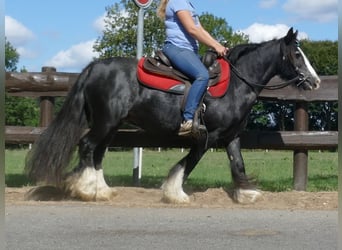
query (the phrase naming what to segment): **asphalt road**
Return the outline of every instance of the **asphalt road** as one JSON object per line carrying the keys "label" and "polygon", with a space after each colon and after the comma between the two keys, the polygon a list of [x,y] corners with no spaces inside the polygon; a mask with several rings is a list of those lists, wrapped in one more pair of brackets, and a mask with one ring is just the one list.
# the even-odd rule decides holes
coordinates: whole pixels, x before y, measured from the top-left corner
{"label": "asphalt road", "polygon": [[141,250],[194,249],[198,250],[205,249],[237,249],[241,250],[254,249],[272,250],[279,249],[306,249],[311,250],[320,249],[329,250],[337,249],[338,211],[307,211],[234,209],[152,208],[116,208],[111,206],[91,204],[63,205],[45,205],[6,205],[6,249],[21,250],[60,249],[67,250],[80,249],[84,250],[117,249]]}

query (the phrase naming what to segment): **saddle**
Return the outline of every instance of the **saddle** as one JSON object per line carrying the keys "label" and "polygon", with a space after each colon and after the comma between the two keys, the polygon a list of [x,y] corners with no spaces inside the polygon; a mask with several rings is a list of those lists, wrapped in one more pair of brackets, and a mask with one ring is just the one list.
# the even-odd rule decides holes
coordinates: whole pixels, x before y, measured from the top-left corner
{"label": "saddle", "polygon": [[[166,56],[160,50],[156,52],[154,57],[144,57],[139,60],[137,70],[137,76],[140,83],[148,87],[175,94],[185,94],[187,87],[191,85],[191,80],[181,72],[173,68],[172,65]],[[227,61],[221,58],[218,58],[216,53],[212,51],[208,51],[202,58],[202,62],[208,69],[210,78],[208,86],[208,94],[213,97],[220,97],[224,95],[228,88],[230,76],[230,67]]]}

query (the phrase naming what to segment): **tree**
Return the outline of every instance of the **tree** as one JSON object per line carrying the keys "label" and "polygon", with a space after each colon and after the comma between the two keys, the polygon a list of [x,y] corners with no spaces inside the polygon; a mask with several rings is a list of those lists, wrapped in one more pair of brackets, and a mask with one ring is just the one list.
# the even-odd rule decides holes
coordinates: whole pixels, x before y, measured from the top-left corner
{"label": "tree", "polygon": [[[225,19],[216,17],[213,15],[208,13],[204,13],[200,15],[200,21],[202,25],[215,39],[223,44],[227,44],[227,47],[231,48],[237,45],[237,44],[246,43],[248,42],[248,36],[247,36],[243,34],[238,34],[234,33],[232,27],[230,27]],[[202,44],[200,46],[200,54],[204,54],[204,53],[208,48]]]}
{"label": "tree", "polygon": [[336,75],[338,71],[338,45],[337,41],[318,41],[302,40],[300,46],[315,69],[318,75]]}
{"label": "tree", "polygon": [[39,118],[39,109],[37,103],[37,101],[30,98],[22,97],[13,97],[6,95],[5,98],[5,111],[6,115],[5,122],[6,125],[25,126],[37,126]]}
{"label": "tree", "polygon": [[[35,99],[23,97],[13,97],[6,94],[5,97],[5,125],[28,126],[37,126],[39,118],[39,109],[37,103]],[[10,42],[6,40],[5,47],[5,70],[11,72],[17,71],[17,64],[19,60],[19,55],[14,47],[10,43]]]}
{"label": "tree", "polygon": [[8,42],[6,36],[5,39],[5,70],[8,71],[12,71],[12,72],[17,70],[16,64],[18,63],[19,59],[19,55],[16,50],[10,43],[9,40]]}

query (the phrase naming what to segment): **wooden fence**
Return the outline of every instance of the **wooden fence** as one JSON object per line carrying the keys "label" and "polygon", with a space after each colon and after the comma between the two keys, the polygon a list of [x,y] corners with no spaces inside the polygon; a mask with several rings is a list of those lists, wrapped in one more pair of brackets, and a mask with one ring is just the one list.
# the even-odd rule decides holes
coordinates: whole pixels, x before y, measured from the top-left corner
{"label": "wooden fence", "polygon": [[[321,88],[314,91],[305,91],[291,87],[279,90],[263,90],[259,97],[260,100],[277,101],[287,101],[295,104],[294,119],[294,131],[264,132],[245,132],[241,134],[241,144],[242,148],[253,149],[266,149],[293,150],[293,162],[294,190],[305,190],[307,182],[308,160],[308,150],[319,149],[330,149],[338,147],[338,131],[308,131],[308,102],[334,101],[338,101],[338,81],[337,76],[322,76]],[[6,73],[6,92],[11,96],[32,97],[39,98],[40,102],[40,127],[26,127],[6,126],[5,131],[5,137],[6,143],[32,143],[40,135],[43,130],[53,119],[54,97],[59,96],[66,96],[69,90],[76,80],[78,73],[59,73],[53,68],[47,67],[43,67],[42,72],[32,73]],[[156,137],[140,130],[125,130],[121,129],[111,146],[132,147],[186,147],[190,145],[189,139],[181,137],[169,138]],[[276,78],[270,81],[270,85],[280,81]],[[223,147],[219,143],[216,147]]]}

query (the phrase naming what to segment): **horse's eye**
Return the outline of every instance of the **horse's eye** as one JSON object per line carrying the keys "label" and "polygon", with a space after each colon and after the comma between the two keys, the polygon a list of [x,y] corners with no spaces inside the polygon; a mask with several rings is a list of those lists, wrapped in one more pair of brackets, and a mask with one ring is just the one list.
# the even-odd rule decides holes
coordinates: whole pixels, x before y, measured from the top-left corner
{"label": "horse's eye", "polygon": [[295,55],[297,59],[301,57],[301,54],[298,50],[297,52],[296,50]]}

